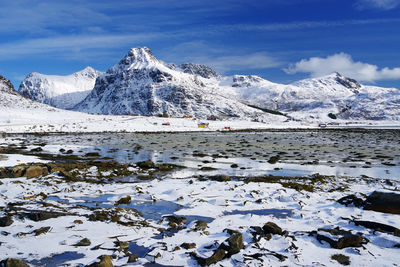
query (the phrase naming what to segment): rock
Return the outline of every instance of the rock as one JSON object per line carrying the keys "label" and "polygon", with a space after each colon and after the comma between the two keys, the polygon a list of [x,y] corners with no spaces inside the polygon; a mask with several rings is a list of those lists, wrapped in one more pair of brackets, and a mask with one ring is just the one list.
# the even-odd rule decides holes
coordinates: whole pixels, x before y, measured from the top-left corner
{"label": "rock", "polygon": [[349,247],[361,247],[364,242],[363,236],[359,235],[353,235],[351,234],[341,237],[337,240],[335,240],[330,237],[324,235],[318,234],[317,233],[316,237],[319,242],[325,241],[326,242],[333,248],[337,249],[341,249]]}
{"label": "rock", "polygon": [[232,256],[232,255],[237,253],[240,252],[241,249],[243,249],[243,235],[240,233],[233,233],[231,236],[220,245],[219,249],[223,249],[227,251],[227,256]]}
{"label": "rock", "polygon": [[366,202],[364,209],[376,211],[385,213],[400,214],[400,194],[394,193],[390,193],[380,192],[374,191],[373,193],[368,196],[365,202]]}
{"label": "rock", "polygon": [[186,223],[186,219],[187,218],[178,216],[172,215],[169,215],[162,217],[165,218],[171,223],[173,223],[177,225],[184,225]]}
{"label": "rock", "polygon": [[91,245],[91,241],[87,238],[85,238],[81,240],[74,245],[75,246],[89,246]]}
{"label": "rock", "polygon": [[148,169],[155,168],[156,166],[156,165],[153,161],[149,160],[145,161],[144,161],[136,163],[136,165],[142,169]]}
{"label": "rock", "polygon": [[272,234],[264,232],[263,228],[262,228],[258,226],[251,226],[250,229],[251,229],[251,233],[253,237],[253,241],[256,242],[258,242],[262,239],[260,238],[264,238],[268,241],[272,238]]}
{"label": "rock", "polygon": [[129,196],[125,196],[127,197],[124,197],[120,199],[114,203],[115,206],[123,204],[128,205],[131,203],[131,197]]}
{"label": "rock", "polygon": [[33,178],[35,177],[48,175],[48,171],[46,167],[38,165],[35,165],[28,167],[25,172],[24,176],[26,176],[28,178]]}
{"label": "rock", "polygon": [[78,219],[76,220],[74,220],[73,223],[76,224],[83,224],[83,221]]}
{"label": "rock", "polygon": [[238,164],[233,164],[229,167],[234,168],[238,168]]}
{"label": "rock", "polygon": [[350,235],[342,237],[341,236],[337,242],[336,248],[339,249],[350,247],[361,247],[363,243],[363,239],[361,235]]}
{"label": "rock", "polygon": [[242,249],[243,249],[243,235],[240,233],[236,231],[228,230],[228,232],[231,232],[231,236],[223,242],[213,254],[213,255],[208,258],[202,258],[195,255],[194,256],[198,263],[202,266],[207,266],[216,263],[237,253]]}
{"label": "rock", "polygon": [[36,212],[28,213],[27,216],[30,219],[34,221],[41,221],[53,218],[56,218],[61,216],[65,216],[67,214],[56,212],[50,212],[42,211],[38,211]]}
{"label": "rock", "polygon": [[11,225],[14,221],[13,221],[11,216],[2,216],[4,217],[0,217],[0,227],[6,227]]}
{"label": "rock", "polygon": [[359,199],[356,195],[352,194],[353,195],[350,195],[343,197],[336,201],[340,204],[347,206],[352,205],[356,207],[363,207],[364,205],[364,200],[360,198]]}
{"label": "rock", "polygon": [[209,179],[213,181],[224,182],[231,181],[231,178],[229,176],[225,175],[216,175],[214,176],[210,176]]}
{"label": "rock", "polygon": [[228,252],[222,249],[217,249],[212,256],[211,256],[207,258],[195,257],[198,263],[202,266],[208,266],[216,263],[222,260],[226,257],[227,253]]}
{"label": "rock", "polygon": [[25,263],[21,260],[13,258],[9,258],[0,262],[0,266],[5,267],[29,267],[29,265]]}
{"label": "rock", "polygon": [[183,243],[179,246],[181,247],[188,250],[191,249],[192,249],[196,248],[196,244],[194,243],[185,243],[187,242]]}
{"label": "rock", "polygon": [[93,263],[87,266],[90,267],[113,267],[112,259],[111,256],[107,255],[103,255],[99,257],[100,261],[100,262]]}
{"label": "rock", "polygon": [[128,255],[128,259],[127,263],[131,263],[135,262],[139,259],[139,255],[137,254],[130,254]]}
{"label": "rock", "polygon": [[268,159],[268,163],[273,164],[277,163],[279,161],[280,157],[279,155],[275,156],[270,157],[269,161]]}
{"label": "rock", "polygon": [[15,178],[23,176],[25,172],[25,169],[28,167],[25,165],[17,165],[12,168],[12,174],[14,178],[15,176]]}
{"label": "rock", "polygon": [[341,254],[335,254],[331,256],[331,259],[334,260],[343,265],[350,265],[350,258],[348,256]]}
{"label": "rock", "polygon": [[197,231],[204,231],[208,226],[207,222],[201,220],[197,220],[199,221],[196,221],[194,230]]}
{"label": "rock", "polygon": [[368,221],[362,221],[352,220],[352,221],[356,226],[360,225],[366,228],[373,229],[374,231],[385,232],[390,233],[396,236],[400,236],[400,229],[397,228],[392,226],[380,223]]}
{"label": "rock", "polygon": [[279,226],[272,222],[268,222],[263,226],[263,230],[265,235],[270,234],[275,234],[282,235],[283,233],[282,229]]}
{"label": "rock", "polygon": [[45,234],[51,230],[51,227],[47,226],[49,227],[42,227],[38,229],[35,229],[32,233],[36,236],[43,234]]}

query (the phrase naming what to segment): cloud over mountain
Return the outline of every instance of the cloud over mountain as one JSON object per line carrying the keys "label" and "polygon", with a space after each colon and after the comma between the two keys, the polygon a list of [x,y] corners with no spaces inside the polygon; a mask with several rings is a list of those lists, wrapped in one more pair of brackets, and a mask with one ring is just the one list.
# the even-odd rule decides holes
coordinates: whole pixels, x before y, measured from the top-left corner
{"label": "cloud over mountain", "polygon": [[300,61],[289,65],[284,71],[289,74],[293,74],[301,72],[306,73],[310,73],[310,77],[317,77],[326,75],[335,72],[339,72],[347,76],[352,77],[360,81],[371,82],[382,80],[400,80],[400,68],[390,68],[386,67],[379,69],[376,65],[365,63],[358,61],[354,61],[350,55],[342,52],[322,58],[323,57],[312,57],[308,59],[303,59]]}

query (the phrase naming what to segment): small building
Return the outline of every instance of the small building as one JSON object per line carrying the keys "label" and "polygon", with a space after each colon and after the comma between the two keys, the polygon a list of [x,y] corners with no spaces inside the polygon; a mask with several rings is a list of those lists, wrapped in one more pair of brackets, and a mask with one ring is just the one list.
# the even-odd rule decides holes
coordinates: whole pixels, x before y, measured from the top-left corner
{"label": "small building", "polygon": [[209,123],[206,123],[202,122],[198,124],[198,128],[208,128],[209,127]]}
{"label": "small building", "polygon": [[210,115],[207,119],[207,120],[216,121],[217,119],[214,115]]}

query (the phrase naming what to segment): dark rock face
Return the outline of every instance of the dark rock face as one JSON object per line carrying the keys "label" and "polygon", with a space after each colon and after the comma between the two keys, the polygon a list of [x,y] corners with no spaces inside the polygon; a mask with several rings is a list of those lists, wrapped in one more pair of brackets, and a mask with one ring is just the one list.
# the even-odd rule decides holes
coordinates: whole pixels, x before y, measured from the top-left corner
{"label": "dark rock face", "polygon": [[366,202],[365,208],[363,209],[376,211],[385,213],[400,214],[400,194],[394,193],[387,193],[374,191],[372,194],[367,197]]}
{"label": "dark rock face", "polygon": [[1,75],[0,76],[0,93],[1,91],[14,94],[18,94],[14,89],[14,87],[11,82]]}
{"label": "dark rock face", "polygon": [[205,65],[199,64],[190,63],[186,63],[178,66],[184,73],[186,73],[198,75],[204,78],[212,78],[212,77],[216,78],[220,77],[220,75],[209,67]]}
{"label": "dark rock face", "polygon": [[336,73],[336,76],[335,81],[347,88],[351,90],[355,93],[358,93],[358,89],[360,89],[362,85],[355,80],[350,78],[345,77],[338,73]]}

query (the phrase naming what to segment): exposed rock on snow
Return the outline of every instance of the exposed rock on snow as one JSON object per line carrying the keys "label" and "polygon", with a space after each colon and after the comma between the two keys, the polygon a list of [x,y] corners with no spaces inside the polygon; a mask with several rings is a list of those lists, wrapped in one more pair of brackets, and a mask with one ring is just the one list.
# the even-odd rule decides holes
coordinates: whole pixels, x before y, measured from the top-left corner
{"label": "exposed rock on snow", "polygon": [[55,107],[66,109],[70,109],[83,100],[90,92],[93,88],[97,77],[102,73],[90,67],[88,67],[83,70],[66,76],[46,75],[34,72],[29,74],[22,82],[19,88],[20,93],[36,101],[54,106]]}
{"label": "exposed rock on snow", "polygon": [[187,73],[196,75],[200,75],[201,77],[209,79],[210,78],[218,78],[221,76],[220,75],[209,67],[205,65],[192,63],[187,63],[177,66],[185,73]]}
{"label": "exposed rock on snow", "polygon": [[0,74],[0,92],[3,92],[12,94],[16,94],[16,93],[13,86],[11,82],[2,76]]}

